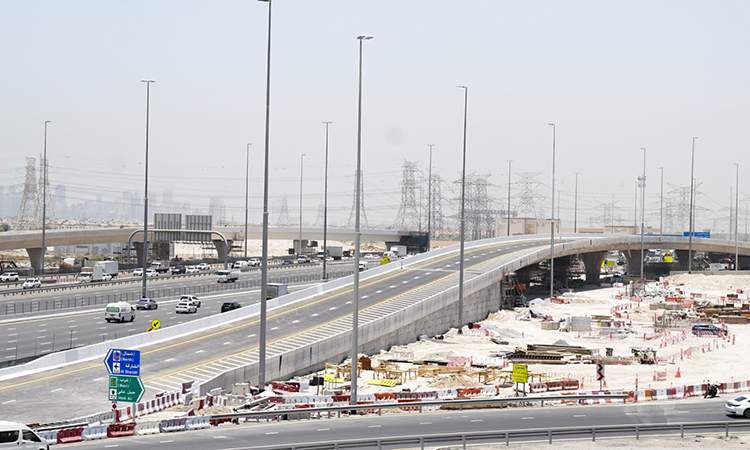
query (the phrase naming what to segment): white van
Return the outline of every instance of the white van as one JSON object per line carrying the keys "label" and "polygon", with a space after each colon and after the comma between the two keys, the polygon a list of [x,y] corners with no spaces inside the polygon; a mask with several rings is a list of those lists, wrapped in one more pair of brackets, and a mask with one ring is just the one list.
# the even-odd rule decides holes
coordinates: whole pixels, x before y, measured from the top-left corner
{"label": "white van", "polygon": [[47,442],[24,424],[10,422],[0,421],[0,449],[44,450],[49,450],[49,446]]}
{"label": "white van", "polygon": [[107,303],[104,319],[108,322],[114,321],[118,322],[133,321],[135,318],[135,311],[132,305],[126,302]]}
{"label": "white van", "polygon": [[250,265],[248,261],[235,261],[232,267],[234,269],[244,269],[249,267]]}

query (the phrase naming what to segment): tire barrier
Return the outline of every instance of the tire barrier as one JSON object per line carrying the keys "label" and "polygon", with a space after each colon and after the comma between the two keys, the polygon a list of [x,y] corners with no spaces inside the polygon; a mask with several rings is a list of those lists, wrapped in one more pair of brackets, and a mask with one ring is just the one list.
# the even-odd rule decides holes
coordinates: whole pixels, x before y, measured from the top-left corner
{"label": "tire barrier", "polygon": [[83,429],[82,436],[84,441],[100,439],[104,439],[108,437],[108,425],[101,425],[99,426],[88,426]]}
{"label": "tire barrier", "polygon": [[110,438],[129,436],[133,436],[135,433],[136,422],[129,422],[125,423],[110,424],[107,429],[107,437]]}
{"label": "tire barrier", "polygon": [[160,421],[148,421],[146,422],[139,422],[136,426],[134,431],[136,435],[145,435],[156,434],[160,433]]}
{"label": "tire barrier", "polygon": [[181,418],[177,419],[172,419],[162,420],[159,425],[159,429],[161,433],[183,431],[185,431],[186,427],[186,418]]}
{"label": "tire barrier", "polygon": [[79,442],[83,441],[82,433],[83,431],[83,427],[76,427],[67,429],[59,430],[57,436],[57,444],[63,444],[75,442]]}

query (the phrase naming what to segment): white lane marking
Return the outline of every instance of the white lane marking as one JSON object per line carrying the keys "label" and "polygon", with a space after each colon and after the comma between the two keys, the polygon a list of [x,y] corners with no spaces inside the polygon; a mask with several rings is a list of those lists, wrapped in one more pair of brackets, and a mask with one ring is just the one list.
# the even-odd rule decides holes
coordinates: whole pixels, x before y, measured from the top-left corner
{"label": "white lane marking", "polygon": [[311,317],[315,317],[318,316],[318,313],[315,313],[311,315]]}
{"label": "white lane marking", "polygon": [[301,321],[299,320],[295,320],[291,323],[295,324],[293,323],[298,323]]}
{"label": "white lane marking", "polygon": [[379,428],[382,426],[380,425],[369,425],[368,428]]}
{"label": "white lane marking", "polygon": [[9,336],[16,336],[19,334],[17,333],[13,333],[11,334],[7,335]]}
{"label": "white lane marking", "polygon": [[469,421],[471,422],[483,422],[483,419],[473,419],[471,420]]}
{"label": "white lane marking", "polygon": [[106,329],[108,327],[99,327],[100,330]]}
{"label": "white lane marking", "polygon": [[412,279],[417,280],[421,277],[417,276],[416,276]]}
{"label": "white lane marking", "polygon": [[16,347],[12,348],[6,348],[6,351],[11,351],[16,349]]}
{"label": "white lane marking", "polygon": [[198,353],[202,353],[206,351],[203,349],[202,349],[195,352],[196,354]]}
{"label": "white lane marking", "polygon": [[46,329],[42,329],[44,330],[39,330],[39,332],[45,332],[49,331]]}
{"label": "white lane marking", "polygon": [[39,327],[47,326],[47,324],[45,323],[43,324],[39,324]]}
{"label": "white lane marking", "polygon": [[426,422],[422,423],[418,423],[421,425],[430,425],[433,423],[431,422]]}
{"label": "white lane marking", "polygon": [[175,441],[172,440],[163,440],[165,441],[160,441],[160,443],[171,443]]}
{"label": "white lane marking", "polygon": [[91,381],[94,382],[99,381],[104,379],[104,377],[101,377],[97,378]]}
{"label": "white lane marking", "polygon": [[353,302],[351,301],[347,301],[346,304],[350,304]]}
{"label": "white lane marking", "polygon": [[279,329],[279,327],[275,327],[271,328],[271,332],[272,331]]}
{"label": "white lane marking", "polygon": [[623,414],[628,415],[636,415],[639,413],[635,412],[626,412]]}
{"label": "white lane marking", "polygon": [[401,283],[404,284],[408,283],[408,280],[404,281]]}
{"label": "white lane marking", "polygon": [[105,445],[105,448],[112,448],[120,446],[117,444],[111,444],[109,445]]}
{"label": "white lane marking", "polygon": [[175,358],[170,358],[168,359],[167,359],[163,362],[170,362],[175,360]]}
{"label": "white lane marking", "polygon": [[52,393],[57,392],[62,390],[62,388],[58,388],[50,391]]}
{"label": "white lane marking", "polygon": [[69,328],[75,328],[78,326],[76,325],[69,325]]}
{"label": "white lane marking", "polygon": [[315,430],[319,432],[322,431],[330,431],[330,428],[322,428],[320,429]]}
{"label": "white lane marking", "polygon": [[43,336],[38,336],[37,339],[41,339],[46,338],[46,335],[41,335]]}
{"label": "white lane marking", "polygon": [[535,418],[533,417],[522,417],[522,420],[532,420]]}
{"label": "white lane marking", "polygon": [[16,400],[8,400],[10,401],[6,401],[1,404],[8,404],[16,402]]}
{"label": "white lane marking", "polygon": [[223,345],[229,345],[233,342],[229,341],[222,344]]}
{"label": "white lane marking", "polygon": [[329,310],[335,310],[338,308],[334,306],[334,307],[329,308]]}
{"label": "white lane marking", "polygon": [[40,345],[48,345],[52,343],[50,342],[44,342],[40,343]]}
{"label": "white lane marking", "polygon": [[586,417],[586,415],[573,415],[574,418],[581,418]]}
{"label": "white lane marking", "polygon": [[[370,297],[367,295],[365,295],[361,297],[364,299]],[[351,303],[352,302],[347,302],[347,304]]]}
{"label": "white lane marking", "polygon": [[264,434],[269,435],[275,435],[279,433],[277,432],[267,432]]}
{"label": "white lane marking", "polygon": [[17,342],[17,340],[9,340],[8,343],[13,343]]}
{"label": "white lane marking", "polygon": [[73,319],[71,320],[66,321],[69,323],[71,322],[75,322],[77,320]]}
{"label": "white lane marking", "polygon": [[249,338],[251,338],[256,336],[256,334],[252,334],[247,336]]}
{"label": "white lane marking", "polygon": [[16,330],[16,328],[8,328],[9,332],[10,331]]}
{"label": "white lane marking", "polygon": [[221,435],[219,436],[215,436],[212,438],[217,439],[225,439],[228,437],[226,436]]}
{"label": "white lane marking", "polygon": [[378,294],[382,293],[382,290],[377,290],[376,293]]}

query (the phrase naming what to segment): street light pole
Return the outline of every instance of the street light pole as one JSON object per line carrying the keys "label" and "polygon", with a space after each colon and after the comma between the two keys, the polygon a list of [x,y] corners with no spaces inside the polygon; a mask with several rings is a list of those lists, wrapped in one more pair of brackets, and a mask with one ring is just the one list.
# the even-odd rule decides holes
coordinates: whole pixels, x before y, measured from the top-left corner
{"label": "street light pole", "polygon": [[327,265],[327,259],[328,255],[327,250],[327,203],[328,181],[328,154],[329,132],[329,126],[332,122],[328,121],[324,121],[326,127],[325,150],[324,188],[324,209],[323,226],[324,230],[323,241],[323,270],[322,279],[326,281],[327,277],[326,271]]}
{"label": "street light pole", "polygon": [[738,219],[739,211],[738,207],[739,203],[739,163],[733,163],[736,167],[736,174],[735,197],[735,222],[734,226],[735,242],[735,271],[739,271],[738,246]]}
{"label": "street light pole", "polygon": [[305,153],[301,154],[300,177],[300,196],[299,205],[300,203],[299,212],[299,251],[298,256],[304,255],[302,239],[303,210],[303,174],[304,161]]}
{"label": "street light pole", "polygon": [[432,168],[432,153],[434,144],[427,144],[429,148],[429,157],[428,180],[428,225],[427,229],[428,233],[427,238],[427,248],[429,252],[431,245],[431,229],[432,207],[432,187],[432,174],[431,176]]}
{"label": "street light pole", "polygon": [[579,173],[577,171],[575,174],[575,194],[574,199],[575,197],[574,204],[574,233],[577,233],[577,209],[578,187],[578,177]]}
{"label": "street light pole", "polygon": [[643,281],[644,277],[644,243],[645,221],[645,198],[646,176],[646,148],[641,148],[643,151],[643,174],[640,180],[641,182],[641,236],[640,273],[640,277]]}
{"label": "street light pole", "polygon": [[694,157],[695,141],[697,137],[692,137],[691,164],[690,194],[689,211],[689,236],[688,273],[692,273],[692,267],[693,263],[692,254],[693,226],[694,226],[693,221],[694,183]]}
{"label": "street light pole", "polygon": [[554,234],[555,222],[554,207],[555,203],[554,199],[555,189],[555,168],[556,146],[556,127],[554,123],[547,124],[553,127],[552,166],[552,187],[551,230],[550,259],[550,299],[554,297]]}
{"label": "street light pole", "polygon": [[261,273],[259,351],[259,388],[264,391],[265,387],[266,363],[267,297],[268,263],[268,233],[269,221],[268,204],[269,182],[269,136],[270,114],[270,82],[271,60],[271,20],[272,4],[271,0],[260,0],[268,3],[268,22],[266,82],[265,134],[264,169],[264,183],[263,206]]}
{"label": "street light pole", "polygon": [[142,284],[142,296],[143,298],[147,297],[147,271],[148,249],[148,167],[149,145],[149,131],[150,109],[150,84],[156,81],[153,80],[140,80],[147,85],[146,123],[145,136],[145,174],[144,181],[144,231],[143,235]]}
{"label": "street light pole", "polygon": [[41,263],[41,274],[44,275],[44,262],[46,250],[46,206],[47,192],[48,174],[47,151],[47,124],[52,122],[50,121],[44,121],[44,134],[43,177],[43,197],[42,220],[42,239],[41,252],[42,256]]}
{"label": "street light pole", "polygon": [[660,192],[660,236],[664,235],[663,234],[663,167],[660,167],[660,185],[661,183]]}
{"label": "street light pole", "polygon": [[361,175],[361,129],[362,107],[362,57],[363,41],[373,39],[372,35],[360,35],[356,37],[359,41],[359,64],[358,97],[357,138],[357,170],[355,196],[355,207],[356,211],[355,216],[355,253],[354,276],[353,284],[354,286],[354,293],[352,323],[351,380],[351,405],[357,405],[358,342],[359,292],[359,282],[360,244],[361,240],[360,225]]}
{"label": "street light pole", "polygon": [[465,231],[465,204],[466,158],[467,117],[468,107],[468,86],[457,86],[464,90],[464,117],[463,132],[462,173],[461,196],[460,231],[459,287],[458,310],[458,333],[461,335],[463,323],[463,308],[464,286]]}
{"label": "street light pole", "polygon": [[247,247],[248,245],[248,209],[249,187],[249,154],[251,143],[247,143],[246,160],[246,178],[245,213],[245,217],[244,240],[244,258],[247,259],[248,255]]}
{"label": "street light pole", "polygon": [[508,190],[507,213],[507,237],[510,237],[511,229],[511,180],[512,160],[508,160],[509,165],[508,176]]}

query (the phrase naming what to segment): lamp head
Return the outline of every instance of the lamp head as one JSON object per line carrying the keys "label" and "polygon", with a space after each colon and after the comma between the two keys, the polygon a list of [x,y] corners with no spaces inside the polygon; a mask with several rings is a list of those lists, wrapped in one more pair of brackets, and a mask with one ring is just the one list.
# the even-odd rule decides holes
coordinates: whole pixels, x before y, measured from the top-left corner
{"label": "lamp head", "polygon": [[357,39],[362,40],[368,40],[373,39],[373,36],[371,35],[361,35],[357,36]]}
{"label": "lamp head", "polygon": [[151,83],[155,82],[155,80],[147,79],[143,79],[140,81],[147,83]]}

